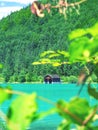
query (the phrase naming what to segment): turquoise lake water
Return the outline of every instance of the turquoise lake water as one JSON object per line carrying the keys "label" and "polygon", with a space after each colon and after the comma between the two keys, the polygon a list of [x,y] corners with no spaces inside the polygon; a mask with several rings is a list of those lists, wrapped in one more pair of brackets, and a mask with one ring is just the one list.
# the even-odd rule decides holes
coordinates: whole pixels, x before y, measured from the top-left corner
{"label": "turquoise lake water", "polygon": [[[75,96],[77,96],[78,93],[80,88],[79,86],[76,86],[76,84],[8,84],[8,85],[12,86],[13,90],[23,91],[24,92],[29,93],[36,92],[37,94],[37,95],[50,99],[48,100],[52,100],[54,102],[58,101],[59,99],[63,99],[67,101],[68,101]],[[28,129],[29,130],[56,130],[58,125],[59,125],[62,120],[62,119],[59,115],[55,114],[54,115],[48,116],[41,120],[36,121],[33,123],[31,125]],[[80,93],[79,97],[84,98],[85,98],[89,101],[90,105],[93,105],[97,103],[98,101],[88,95],[87,88],[86,84],[83,88],[82,92]],[[46,111],[54,107],[50,104],[46,103],[42,101],[38,101],[39,109],[39,111]],[[15,97],[12,98],[12,99],[5,102],[3,104],[0,109],[4,112],[6,113],[9,106],[11,102]],[[7,84],[1,84],[2,86],[6,86]],[[98,87],[98,84],[97,85]]]}

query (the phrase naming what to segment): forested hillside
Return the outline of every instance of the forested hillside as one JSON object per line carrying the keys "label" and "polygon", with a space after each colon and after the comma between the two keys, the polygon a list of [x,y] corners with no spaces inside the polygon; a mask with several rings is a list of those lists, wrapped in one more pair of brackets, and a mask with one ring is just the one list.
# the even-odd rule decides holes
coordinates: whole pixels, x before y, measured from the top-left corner
{"label": "forested hillside", "polygon": [[82,67],[78,64],[76,64],[72,66],[70,65],[63,65],[59,67],[54,67],[50,65],[40,65],[34,66],[33,67],[32,62],[36,61],[40,58],[40,54],[45,51],[48,50],[67,50],[70,43],[68,39],[68,34],[73,30],[79,28],[86,28],[92,26],[97,20],[98,22],[98,0],[87,0],[87,1],[81,4],[80,7],[79,12],[80,14],[77,13],[75,9],[68,11],[66,19],[63,15],[59,14],[57,9],[53,9],[51,13],[46,15],[44,18],[40,18],[32,14],[30,10],[30,6],[24,8],[19,11],[13,13],[0,21],[0,62],[3,66],[3,67],[0,71],[0,77],[4,78],[4,79],[7,83],[8,81],[12,82],[17,81],[15,82],[35,81],[36,77],[46,75],[47,73],[52,74],[58,73],[57,74],[66,76],[73,75],[77,75],[80,68]]}

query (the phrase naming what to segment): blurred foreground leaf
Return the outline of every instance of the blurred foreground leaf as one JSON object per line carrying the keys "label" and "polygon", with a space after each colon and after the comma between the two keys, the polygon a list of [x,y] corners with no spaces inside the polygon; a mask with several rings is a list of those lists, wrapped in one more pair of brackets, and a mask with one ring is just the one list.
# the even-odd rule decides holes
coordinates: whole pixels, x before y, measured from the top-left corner
{"label": "blurred foreground leaf", "polygon": [[90,84],[88,86],[88,91],[89,95],[90,95],[96,99],[98,99],[98,92],[96,88],[92,88]]}
{"label": "blurred foreground leaf", "polygon": [[14,130],[12,129],[17,130],[25,130],[28,125],[33,121],[35,120],[35,117],[37,109],[36,97],[37,97],[35,93],[29,95],[27,94],[23,96],[20,96],[13,101],[9,109],[8,114],[8,126],[9,130]]}
{"label": "blurred foreground leaf", "polygon": [[70,124],[71,126],[70,122],[64,119],[58,127],[57,130],[70,130]]}
{"label": "blurred foreground leaf", "polygon": [[4,67],[2,66],[4,65],[0,64],[0,68]]}
{"label": "blurred foreground leaf", "polygon": [[97,36],[98,34],[98,23],[95,24],[95,25],[90,28],[84,29],[78,29],[74,31],[72,31],[69,35],[69,39],[72,40],[76,38],[77,38],[88,35],[89,34],[92,36]]}
{"label": "blurred foreground leaf", "polygon": [[96,64],[95,67],[94,72],[98,79],[98,64]]}
{"label": "blurred foreground leaf", "polygon": [[42,112],[38,114],[36,114],[35,118],[37,119],[41,119],[52,114],[56,113],[56,108],[53,108],[47,111]]}
{"label": "blurred foreground leaf", "polygon": [[0,104],[1,104],[6,100],[10,99],[12,94],[9,94],[7,90],[11,90],[11,87],[7,86],[6,88],[0,87]]}
{"label": "blurred foreground leaf", "polygon": [[[59,109],[58,108],[58,113],[64,118],[71,123],[76,123],[74,124],[82,125],[83,122],[92,111],[93,109],[93,107],[90,107],[88,101],[86,99],[82,99],[77,97],[73,99],[68,103],[62,100],[58,101],[57,105]],[[84,108],[86,109],[83,109]]]}

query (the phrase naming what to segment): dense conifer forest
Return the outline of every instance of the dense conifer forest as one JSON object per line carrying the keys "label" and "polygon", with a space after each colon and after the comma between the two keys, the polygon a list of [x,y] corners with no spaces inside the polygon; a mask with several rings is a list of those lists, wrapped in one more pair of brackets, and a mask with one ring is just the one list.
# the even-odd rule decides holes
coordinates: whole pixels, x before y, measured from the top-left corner
{"label": "dense conifer forest", "polygon": [[30,5],[27,7],[13,13],[12,13],[8,16],[7,17],[0,20],[0,62],[3,66],[3,67],[0,71],[0,80],[2,81],[9,82],[30,82],[39,81],[44,75],[49,74],[58,74],[61,76],[70,76],[72,75],[77,76],[79,72],[79,70],[83,67],[79,64],[69,65],[62,65],[58,67],[54,67],[50,65],[46,64],[47,65],[37,65],[35,66],[31,63],[40,59],[40,54],[45,51],[50,50],[62,50],[66,51],[68,48],[70,43],[68,38],[68,34],[72,31],[78,28],[85,28],[85,29],[91,26],[98,21],[98,0],[90,0],[88,1],[83,3],[80,7],[79,12],[78,11],[77,13],[75,9],[70,10],[67,12],[67,16],[65,17],[59,13],[58,14],[58,9],[53,9],[51,13],[49,14],[46,13],[44,18],[40,18],[32,14],[30,10]]}

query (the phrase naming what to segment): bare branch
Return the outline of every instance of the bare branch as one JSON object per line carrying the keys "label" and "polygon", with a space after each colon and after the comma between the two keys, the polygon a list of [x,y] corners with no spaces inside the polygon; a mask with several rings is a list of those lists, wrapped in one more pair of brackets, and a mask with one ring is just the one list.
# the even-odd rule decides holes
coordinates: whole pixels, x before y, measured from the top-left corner
{"label": "bare branch", "polygon": [[64,2],[66,3],[62,5],[59,5],[59,4],[55,6],[51,6],[51,8],[56,8],[65,7],[69,7],[79,5],[84,2],[88,0],[81,0],[81,1],[73,3],[70,3],[66,2],[68,3]]}

